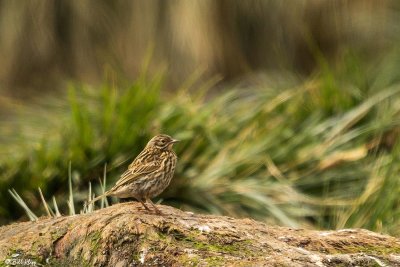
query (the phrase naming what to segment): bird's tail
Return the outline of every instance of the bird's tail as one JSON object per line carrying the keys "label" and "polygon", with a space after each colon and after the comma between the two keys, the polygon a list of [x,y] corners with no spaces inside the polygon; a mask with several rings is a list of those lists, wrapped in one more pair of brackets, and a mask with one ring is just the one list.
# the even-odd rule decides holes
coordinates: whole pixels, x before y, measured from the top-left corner
{"label": "bird's tail", "polygon": [[84,203],[84,207],[87,207],[98,200],[108,196],[112,194],[112,193],[111,189],[110,191],[108,191],[101,195],[96,197],[88,202],[86,202]]}

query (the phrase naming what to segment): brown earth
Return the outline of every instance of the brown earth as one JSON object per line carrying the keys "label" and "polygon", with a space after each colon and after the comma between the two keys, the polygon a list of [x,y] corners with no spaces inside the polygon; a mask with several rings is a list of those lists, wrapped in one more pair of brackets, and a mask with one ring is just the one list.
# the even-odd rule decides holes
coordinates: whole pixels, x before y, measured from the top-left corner
{"label": "brown earth", "polygon": [[237,219],[228,217],[196,214],[179,210],[171,207],[159,205],[164,215],[149,214],[135,201],[116,205],[87,214],[54,218],[43,218],[36,222],[26,222],[0,227],[0,267],[18,263],[28,267],[34,263],[52,266],[267,266],[400,266],[400,239],[360,229],[346,229],[335,231],[319,231],[272,226],[249,219]]}

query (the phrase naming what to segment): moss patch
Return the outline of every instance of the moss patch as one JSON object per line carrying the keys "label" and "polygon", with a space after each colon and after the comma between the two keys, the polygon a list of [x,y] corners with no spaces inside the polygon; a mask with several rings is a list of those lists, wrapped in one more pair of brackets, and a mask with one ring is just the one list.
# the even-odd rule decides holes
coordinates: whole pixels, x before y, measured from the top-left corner
{"label": "moss patch", "polygon": [[99,247],[100,242],[99,242],[101,238],[101,232],[99,231],[93,231],[95,232],[91,232],[88,237],[90,241],[90,248],[92,252],[92,254],[97,254]]}

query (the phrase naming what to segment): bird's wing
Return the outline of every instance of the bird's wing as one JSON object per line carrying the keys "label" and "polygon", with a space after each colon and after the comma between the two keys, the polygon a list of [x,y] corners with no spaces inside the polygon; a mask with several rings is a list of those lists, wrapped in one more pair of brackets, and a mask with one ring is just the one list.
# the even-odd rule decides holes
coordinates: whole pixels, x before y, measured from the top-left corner
{"label": "bird's wing", "polygon": [[128,170],[124,172],[121,176],[121,177],[117,182],[115,186],[115,187],[120,186],[124,184],[126,184],[135,180],[143,175],[153,172],[160,168],[161,162],[161,161],[156,160],[158,161],[142,162],[139,164],[132,164],[136,162],[134,162],[129,166]]}

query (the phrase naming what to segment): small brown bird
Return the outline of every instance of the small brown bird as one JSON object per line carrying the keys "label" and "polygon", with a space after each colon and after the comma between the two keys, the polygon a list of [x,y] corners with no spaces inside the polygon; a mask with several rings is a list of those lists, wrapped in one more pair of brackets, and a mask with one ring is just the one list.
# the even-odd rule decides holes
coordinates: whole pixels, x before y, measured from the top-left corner
{"label": "small brown bird", "polygon": [[88,204],[107,196],[114,196],[120,198],[124,198],[133,197],[142,203],[142,204],[146,210],[150,211],[145,202],[149,202],[158,214],[162,213],[154,204],[151,200],[151,198],[155,197],[165,190],[172,178],[174,173],[177,161],[177,157],[172,148],[174,143],[180,142],[164,134],[160,134],[151,139],[143,150],[128,167],[128,170],[123,173],[113,188],[112,188],[103,194],[91,200]]}

